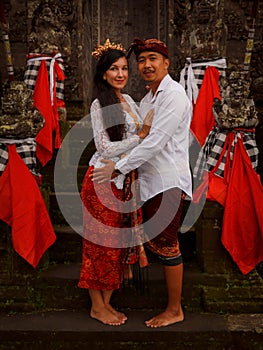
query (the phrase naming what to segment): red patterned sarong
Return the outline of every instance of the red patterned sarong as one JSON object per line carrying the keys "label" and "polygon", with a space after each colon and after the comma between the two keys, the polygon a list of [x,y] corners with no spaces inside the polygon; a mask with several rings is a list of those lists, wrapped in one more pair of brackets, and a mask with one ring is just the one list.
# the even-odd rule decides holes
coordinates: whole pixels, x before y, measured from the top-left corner
{"label": "red patterned sarong", "polygon": [[132,226],[134,227],[142,221],[141,210],[135,211],[123,215],[123,208],[122,203],[130,198],[127,194],[126,185],[125,190],[117,189],[113,182],[104,184],[94,183],[89,177],[92,167],[90,167],[87,172],[83,181],[81,194],[84,210],[83,214],[84,224],[84,234],[82,256],[82,265],[78,287],[83,288],[88,288],[98,290],[111,290],[118,289],[122,280],[123,268],[126,263],[134,263],[139,260],[141,267],[146,265],[144,252],[142,245],[137,248],[122,248],[122,240],[124,239],[122,230],[118,230],[115,228],[124,228]]}

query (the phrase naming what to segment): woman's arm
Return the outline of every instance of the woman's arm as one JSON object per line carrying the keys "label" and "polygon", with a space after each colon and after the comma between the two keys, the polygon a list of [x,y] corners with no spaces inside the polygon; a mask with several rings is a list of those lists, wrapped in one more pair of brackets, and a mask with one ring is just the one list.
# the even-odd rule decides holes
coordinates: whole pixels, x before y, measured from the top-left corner
{"label": "woman's arm", "polygon": [[95,101],[91,107],[91,118],[94,136],[94,140],[96,148],[99,152],[103,158],[111,158],[117,156],[119,156],[124,153],[138,145],[140,141],[148,135],[151,125],[153,114],[150,114],[146,119],[141,129],[138,133],[120,141],[111,141],[107,132],[104,127],[103,119],[102,115],[102,111],[98,101]]}

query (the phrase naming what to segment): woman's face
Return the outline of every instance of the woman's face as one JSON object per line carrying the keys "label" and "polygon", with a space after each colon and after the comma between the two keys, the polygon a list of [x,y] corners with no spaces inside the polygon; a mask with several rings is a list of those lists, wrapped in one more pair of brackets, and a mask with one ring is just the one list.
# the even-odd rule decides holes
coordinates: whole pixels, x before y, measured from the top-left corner
{"label": "woman's face", "polygon": [[116,90],[114,91],[119,91],[124,88],[124,87],[127,83],[128,79],[128,63],[126,58],[125,57],[121,57],[111,65],[109,69],[103,74],[103,79],[108,81],[107,82]]}

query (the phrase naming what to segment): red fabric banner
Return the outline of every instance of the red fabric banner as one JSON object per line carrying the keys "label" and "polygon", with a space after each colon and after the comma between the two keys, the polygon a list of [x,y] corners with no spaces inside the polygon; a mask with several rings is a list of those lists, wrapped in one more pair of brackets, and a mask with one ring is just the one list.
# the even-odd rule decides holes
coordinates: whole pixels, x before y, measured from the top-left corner
{"label": "red fabric banner", "polygon": [[214,98],[217,98],[221,100],[220,91],[218,83],[219,77],[219,72],[214,66],[210,66],[206,68],[204,77],[197,99],[196,103],[194,107],[193,116],[190,128],[200,145],[203,146],[207,137],[209,133],[212,129],[215,124],[214,117],[212,111],[212,107],[214,102]]}
{"label": "red fabric banner", "polygon": [[[234,141],[235,136],[235,132],[229,132],[226,137],[225,143],[219,158],[215,166],[210,172],[204,171],[202,183],[196,189],[193,194],[193,202],[197,204],[200,200],[204,192],[206,191],[206,199],[219,202],[223,207],[225,204],[226,194],[228,190],[228,186],[231,170],[230,151]],[[225,154],[226,151],[226,159],[224,171],[224,177],[222,178],[216,174],[216,172]]]}
{"label": "red fabric banner", "polygon": [[[57,62],[55,62],[54,67],[54,103],[52,107],[50,92],[48,73],[45,61],[41,61],[41,62],[37,77],[33,95],[34,103],[35,107],[40,111],[45,120],[45,125],[39,132],[36,138],[37,146],[36,155],[43,167],[52,158],[53,152],[53,148],[60,148],[61,144],[60,128],[58,118],[58,108],[55,91],[56,91],[56,75],[61,80],[65,79],[64,75]],[[55,142],[53,142],[53,133],[55,137]]]}
{"label": "red fabric banner", "polygon": [[234,260],[243,274],[247,274],[255,268],[257,264],[263,261],[263,187],[260,181],[259,175],[255,172],[245,149],[241,138],[239,138],[234,151],[232,170],[227,191],[224,211],[222,233],[221,239],[223,244]]}
{"label": "red fabric banner", "polygon": [[43,167],[52,158],[53,150],[53,138],[54,122],[54,118],[49,88],[48,73],[45,61],[41,61],[41,63],[36,81],[33,97],[35,106],[39,111],[42,115],[45,120],[45,124],[43,128],[39,132],[36,138],[37,146],[36,155]]}
{"label": "red fabric banner", "polygon": [[12,226],[12,239],[14,250],[35,268],[38,264],[45,251],[54,243],[56,238],[44,200],[34,177],[24,163],[20,156],[17,154],[15,145],[8,145],[8,163],[0,179],[0,220],[5,221],[8,225]]}

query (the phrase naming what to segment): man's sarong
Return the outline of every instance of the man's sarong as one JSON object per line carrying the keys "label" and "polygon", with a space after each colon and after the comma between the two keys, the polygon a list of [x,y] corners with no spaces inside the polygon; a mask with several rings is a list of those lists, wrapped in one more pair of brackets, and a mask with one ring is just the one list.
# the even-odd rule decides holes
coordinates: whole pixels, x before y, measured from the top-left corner
{"label": "man's sarong", "polygon": [[147,235],[149,239],[145,244],[146,247],[155,254],[161,257],[168,258],[173,258],[181,256],[178,239],[178,230],[180,226],[180,222],[182,211],[184,194],[183,196],[182,191],[177,188],[173,188],[161,193],[150,199],[143,205],[143,213],[145,229]]}

